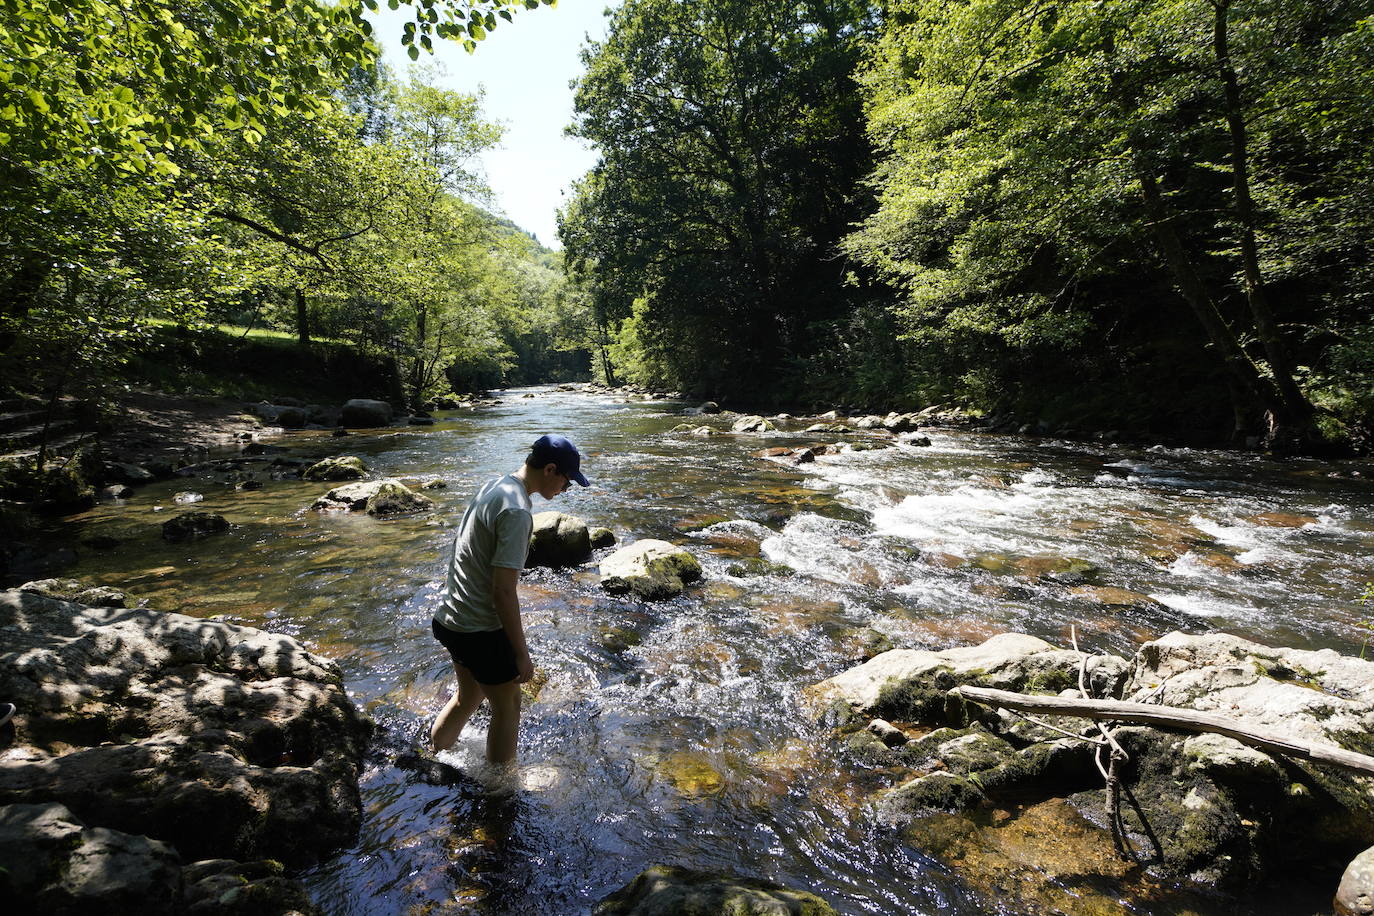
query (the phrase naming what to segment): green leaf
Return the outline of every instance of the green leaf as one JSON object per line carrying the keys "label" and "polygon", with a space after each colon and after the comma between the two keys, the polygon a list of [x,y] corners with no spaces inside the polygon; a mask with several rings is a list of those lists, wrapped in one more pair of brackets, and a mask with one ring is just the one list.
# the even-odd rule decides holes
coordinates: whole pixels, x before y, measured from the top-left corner
{"label": "green leaf", "polygon": [[407,50],[409,56],[412,61],[418,60],[420,53],[419,48],[412,43]]}

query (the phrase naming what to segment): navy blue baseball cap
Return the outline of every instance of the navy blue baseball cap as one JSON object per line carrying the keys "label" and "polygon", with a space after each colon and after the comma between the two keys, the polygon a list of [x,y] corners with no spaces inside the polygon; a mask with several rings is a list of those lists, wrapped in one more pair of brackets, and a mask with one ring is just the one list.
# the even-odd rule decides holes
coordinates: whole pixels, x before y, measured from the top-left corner
{"label": "navy blue baseball cap", "polygon": [[533,445],[527,464],[542,467],[549,463],[554,463],[560,473],[584,487],[589,486],[589,480],[580,472],[580,453],[575,445],[565,437],[558,435],[543,435]]}

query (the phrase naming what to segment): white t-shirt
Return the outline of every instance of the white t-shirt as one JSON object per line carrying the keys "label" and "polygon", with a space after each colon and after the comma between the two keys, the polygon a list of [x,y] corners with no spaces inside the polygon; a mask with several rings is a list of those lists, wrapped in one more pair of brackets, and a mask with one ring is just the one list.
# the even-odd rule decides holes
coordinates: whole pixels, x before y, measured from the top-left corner
{"label": "white t-shirt", "polygon": [[512,474],[488,482],[475,496],[463,515],[448,567],[444,598],[434,617],[440,625],[457,632],[481,632],[502,629],[502,624],[495,608],[493,582],[493,567],[524,569],[532,528],[531,501],[523,483]]}

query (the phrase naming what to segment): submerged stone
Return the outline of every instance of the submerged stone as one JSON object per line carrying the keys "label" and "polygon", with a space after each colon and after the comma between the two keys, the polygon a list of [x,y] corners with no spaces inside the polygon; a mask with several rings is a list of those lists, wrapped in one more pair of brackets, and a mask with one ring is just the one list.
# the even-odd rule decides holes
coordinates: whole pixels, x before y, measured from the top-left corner
{"label": "submerged stone", "polygon": [[656,865],[642,873],[623,888],[600,901],[592,911],[593,916],[736,916],[836,916],[836,911],[819,896],[768,881],[725,874],[701,872],[677,867]]}
{"label": "submerged stone", "polygon": [[227,532],[230,526],[226,518],[217,514],[199,511],[184,513],[163,523],[161,531],[163,539],[175,542],[187,541]]}

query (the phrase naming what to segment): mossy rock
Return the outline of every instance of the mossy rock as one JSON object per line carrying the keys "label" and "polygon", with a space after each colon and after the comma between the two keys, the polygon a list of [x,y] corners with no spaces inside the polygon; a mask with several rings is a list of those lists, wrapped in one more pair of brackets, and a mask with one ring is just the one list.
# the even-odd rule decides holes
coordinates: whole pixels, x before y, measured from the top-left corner
{"label": "mossy rock", "polygon": [[988,801],[983,791],[971,779],[949,772],[935,772],[911,780],[880,797],[879,809],[886,819],[918,816],[939,812],[964,812],[978,808]]}
{"label": "mossy rock", "polygon": [[729,575],[739,578],[773,575],[786,577],[794,575],[794,569],[783,564],[774,563],[761,557],[745,559],[739,562],[731,564],[726,570]]}
{"label": "mossy rock", "polygon": [[367,500],[365,510],[368,515],[376,517],[388,517],[414,513],[427,510],[433,507],[433,502],[427,498],[415,493],[397,481],[383,481]]}
{"label": "mossy rock", "polygon": [[368,469],[361,459],[354,456],[338,456],[324,459],[308,467],[302,474],[303,479],[313,481],[339,481],[361,479],[365,477]]}

